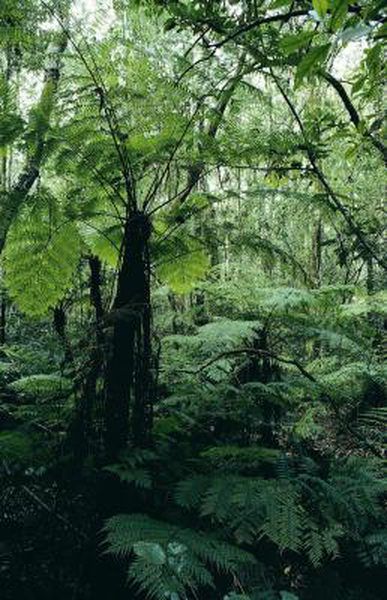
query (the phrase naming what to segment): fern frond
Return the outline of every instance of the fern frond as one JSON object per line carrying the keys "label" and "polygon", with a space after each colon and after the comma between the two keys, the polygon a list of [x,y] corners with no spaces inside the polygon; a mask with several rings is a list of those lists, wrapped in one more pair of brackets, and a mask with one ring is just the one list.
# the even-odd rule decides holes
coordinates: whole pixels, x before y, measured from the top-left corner
{"label": "fern frond", "polygon": [[45,212],[27,210],[13,225],[9,234],[5,251],[6,269],[5,282],[10,294],[22,311],[32,316],[39,316],[45,314],[49,308],[53,308],[71,286],[73,274],[80,258],[80,239],[76,227],[71,223],[50,222]]}
{"label": "fern frond", "polygon": [[252,555],[211,536],[152,519],[145,515],[118,515],[108,520],[104,528],[109,553],[128,557],[134,554],[135,559],[129,568],[129,577],[152,598],[164,599],[166,594],[183,593],[189,589],[195,589],[201,586],[212,586],[213,582],[210,567],[225,573],[233,573],[242,564],[255,562]]}
{"label": "fern frond", "polygon": [[357,551],[359,557],[363,564],[368,567],[377,566],[387,566],[387,529],[382,529],[376,531],[376,532],[365,536],[361,542]]}
{"label": "fern frond", "polygon": [[73,387],[71,381],[58,375],[52,374],[37,374],[18,379],[12,382],[9,386],[11,389],[21,396],[27,399],[36,399],[40,401],[48,400],[58,397],[65,398],[71,394]]}
{"label": "fern frond", "polygon": [[121,461],[118,463],[104,467],[105,470],[118,476],[120,480],[126,483],[130,483],[141,489],[150,489],[152,486],[152,477],[150,469],[147,468],[147,464],[156,458],[155,453],[147,449],[131,449],[121,455]]}
{"label": "fern frond", "polygon": [[314,567],[317,568],[322,562],[325,557],[336,558],[339,553],[339,548],[337,538],[342,537],[344,532],[341,526],[337,524],[333,524],[329,527],[324,529],[319,529],[313,521],[308,521],[308,526],[305,533],[304,547],[305,547],[308,557]]}

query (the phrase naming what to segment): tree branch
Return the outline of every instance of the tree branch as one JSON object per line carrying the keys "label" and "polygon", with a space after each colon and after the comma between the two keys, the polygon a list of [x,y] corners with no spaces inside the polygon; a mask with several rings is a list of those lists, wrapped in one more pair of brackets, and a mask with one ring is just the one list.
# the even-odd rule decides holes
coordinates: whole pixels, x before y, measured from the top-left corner
{"label": "tree branch", "polygon": [[379,265],[386,269],[387,267],[387,261],[379,257],[369,243],[361,229],[354,220],[348,209],[341,203],[337,195],[333,190],[320,169],[311,148],[309,140],[303,124],[299,115],[294,105],[280,82],[270,68],[270,73],[291,113],[294,117],[304,138],[308,157],[313,170],[317,178],[326,192],[331,202],[331,206],[341,214],[352,232],[357,238],[361,245],[368,255],[373,257]]}
{"label": "tree branch", "polygon": [[318,381],[296,360],[283,357],[269,351],[246,347],[220,353],[205,362],[197,369],[192,371],[186,370],[187,373],[198,374],[216,362],[224,358],[236,356],[243,354],[247,354],[272,358],[277,361],[286,364],[290,364],[296,367],[302,374],[306,378],[315,383]]}
{"label": "tree branch", "polygon": [[[329,73],[322,71],[321,76],[335,89],[342,101],[344,106],[350,117],[351,122],[353,123],[357,130],[359,130],[361,121],[360,116],[341,82]],[[387,164],[387,150],[382,142],[374,137],[370,132],[366,130],[365,135],[371,142],[376,149],[381,153],[385,164]]]}
{"label": "tree branch", "polygon": [[306,16],[309,11],[304,9],[300,10],[295,10],[295,11],[283,14],[272,15],[268,17],[261,17],[236,29],[230,34],[225,38],[219,42],[211,44],[210,43],[210,47],[219,48],[243,34],[262,25],[278,22],[285,22],[295,17],[302,16]]}

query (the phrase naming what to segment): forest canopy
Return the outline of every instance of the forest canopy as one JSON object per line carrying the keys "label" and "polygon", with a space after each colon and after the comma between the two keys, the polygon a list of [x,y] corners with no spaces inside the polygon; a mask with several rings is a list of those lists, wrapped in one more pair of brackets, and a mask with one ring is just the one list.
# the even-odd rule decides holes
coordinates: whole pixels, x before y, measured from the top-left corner
{"label": "forest canopy", "polygon": [[387,12],[379,0],[0,0],[0,587],[3,600],[365,600],[384,599],[387,566],[385,357],[386,353],[385,148],[384,60]]}

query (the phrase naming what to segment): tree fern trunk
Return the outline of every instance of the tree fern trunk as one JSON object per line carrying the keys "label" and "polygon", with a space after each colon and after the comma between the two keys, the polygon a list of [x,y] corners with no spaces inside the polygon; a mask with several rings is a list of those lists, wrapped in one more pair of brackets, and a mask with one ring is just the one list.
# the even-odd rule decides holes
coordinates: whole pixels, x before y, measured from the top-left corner
{"label": "tree fern trunk", "polygon": [[6,340],[6,315],[7,309],[5,293],[3,290],[1,297],[0,304],[0,345],[1,345],[5,344]]}
{"label": "tree fern trunk", "polygon": [[58,304],[54,309],[53,316],[53,325],[54,329],[58,336],[63,348],[64,354],[63,367],[74,367],[74,359],[71,344],[66,331],[67,321],[66,313],[62,304]]}
{"label": "tree fern trunk", "polygon": [[130,408],[131,410],[131,437],[136,445],[146,445],[149,440],[151,425],[151,321],[148,243],[150,235],[150,225],[148,217],[142,212],[136,211],[128,219],[125,227],[121,266],[119,271],[116,296],[110,318],[112,322],[112,330],[106,362],[105,383],[106,416],[105,425],[105,446],[108,459],[114,459],[125,446],[129,438],[130,428]]}
{"label": "tree fern trunk", "polygon": [[94,311],[95,329],[95,337],[92,344],[88,362],[85,369],[86,373],[82,379],[77,400],[77,407],[68,433],[68,444],[69,448],[76,458],[77,463],[82,463],[86,456],[91,453],[100,453],[101,422],[104,414],[103,409],[101,395],[98,391],[98,383],[103,374],[104,346],[104,333],[102,327],[102,321],[104,313],[101,290],[101,262],[97,256],[89,256],[88,261],[90,272],[89,284],[90,288],[90,302]]}
{"label": "tree fern trunk", "polygon": [[90,301],[94,309],[96,326],[96,333],[97,341],[102,347],[103,343],[102,320],[104,313],[101,289],[101,262],[98,256],[92,255],[88,257],[88,261],[90,270]]}

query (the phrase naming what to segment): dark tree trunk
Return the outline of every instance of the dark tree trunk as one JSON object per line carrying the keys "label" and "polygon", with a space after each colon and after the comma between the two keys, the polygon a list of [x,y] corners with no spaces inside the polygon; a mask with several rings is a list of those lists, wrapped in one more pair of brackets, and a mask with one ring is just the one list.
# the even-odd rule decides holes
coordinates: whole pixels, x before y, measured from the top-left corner
{"label": "dark tree trunk", "polygon": [[103,325],[104,310],[101,290],[102,278],[102,267],[100,259],[94,255],[90,255],[88,259],[90,274],[89,284],[90,288],[90,299],[91,305],[94,311],[95,331],[95,341],[91,353],[86,377],[82,387],[81,414],[81,426],[83,439],[84,455],[90,450],[90,444],[93,443],[94,447],[94,453],[99,452],[99,442],[103,425],[104,403],[101,392],[98,389],[98,383],[102,375],[104,363],[105,339]]}
{"label": "dark tree trunk", "polygon": [[103,321],[104,311],[101,290],[101,262],[97,256],[88,256],[88,263],[90,270],[89,284],[91,305],[94,311],[95,331],[95,339],[93,340],[88,362],[85,369],[86,373],[81,383],[78,396],[77,408],[69,432],[68,440],[69,446],[76,459],[77,463],[82,463],[85,457],[92,451],[95,455],[100,452],[99,441],[101,436],[100,432],[102,428],[103,407],[99,412],[97,408],[98,400],[102,400],[101,395],[98,391],[98,382],[103,372],[104,350],[104,342]]}
{"label": "dark tree trunk", "polygon": [[[371,310],[368,314],[368,321],[371,327],[371,331],[373,331],[373,345],[377,354],[383,361],[385,357],[386,337],[386,320],[381,315]],[[375,281],[375,267],[373,257],[368,255],[366,259],[366,281],[367,293],[371,296],[377,292],[377,287]]]}
{"label": "dark tree trunk", "polygon": [[313,234],[312,247],[312,274],[311,278],[314,283],[314,287],[319,288],[321,284],[322,255],[323,228],[321,217],[316,224]]}
{"label": "dark tree trunk", "polygon": [[5,293],[3,292],[0,303],[0,345],[1,345],[5,344],[6,340],[6,307],[7,309],[6,302]]}
{"label": "dark tree trunk", "polygon": [[[314,288],[318,289],[321,287],[322,277],[322,258],[324,231],[321,217],[320,217],[314,227],[312,239],[312,264],[311,281]],[[313,339],[311,352],[313,357],[316,359],[321,356],[322,347],[320,338]],[[305,347],[305,353],[308,353],[307,347]]]}
{"label": "dark tree trunk", "polygon": [[101,261],[97,256],[91,255],[88,259],[90,270],[90,300],[95,312],[95,319],[97,327],[97,338],[101,342],[102,331],[101,327],[104,311],[101,290]]}
{"label": "dark tree trunk", "polygon": [[374,262],[372,256],[367,256],[366,263],[366,281],[367,291],[369,295],[373,294],[375,290],[374,264]]}
{"label": "dark tree trunk", "polygon": [[[123,164],[127,191],[128,205],[131,209],[125,223],[120,269],[118,274],[117,291],[110,317],[112,329],[106,360],[105,383],[105,441],[106,459],[115,460],[128,441],[130,432],[132,442],[137,446],[149,446],[152,424],[152,397],[153,393],[151,343],[150,269],[149,260],[149,240],[151,232],[149,217],[143,212],[135,209],[136,204],[130,171],[126,173],[126,164]],[[207,133],[209,138],[215,138],[222,121],[224,113],[243,74],[245,59],[244,54],[239,61],[237,72],[222,90],[213,117],[208,125]],[[182,205],[200,180],[206,164],[200,160],[189,167],[187,187],[179,194],[177,202]]]}
{"label": "dark tree trunk", "polygon": [[113,461],[128,442],[130,432],[134,444],[138,446],[148,445],[152,421],[151,382],[151,329],[150,280],[148,246],[151,229],[148,217],[143,212],[133,212],[128,219],[125,227],[121,266],[118,277],[116,298],[111,312],[112,330],[106,362],[105,385],[106,416],[105,425],[105,443],[107,458]]}
{"label": "dark tree trunk", "polygon": [[[252,341],[252,349],[263,352],[262,356],[253,356],[249,357],[245,364],[240,368],[234,376],[234,382],[238,385],[256,381],[266,384],[279,379],[280,372],[278,367],[269,356],[264,354],[264,352],[270,352],[270,348],[267,329],[263,328],[261,329],[256,329],[254,337]],[[269,447],[277,447],[277,442],[275,438],[274,427],[280,416],[280,408],[269,401],[261,399],[262,415],[262,421],[260,429],[260,436],[263,445]]]}
{"label": "dark tree trunk", "polygon": [[62,305],[60,304],[54,308],[53,323],[54,328],[62,344],[64,353],[64,366],[73,366],[74,362],[73,354],[70,342],[67,335],[66,327],[67,323],[67,319],[65,311]]}

